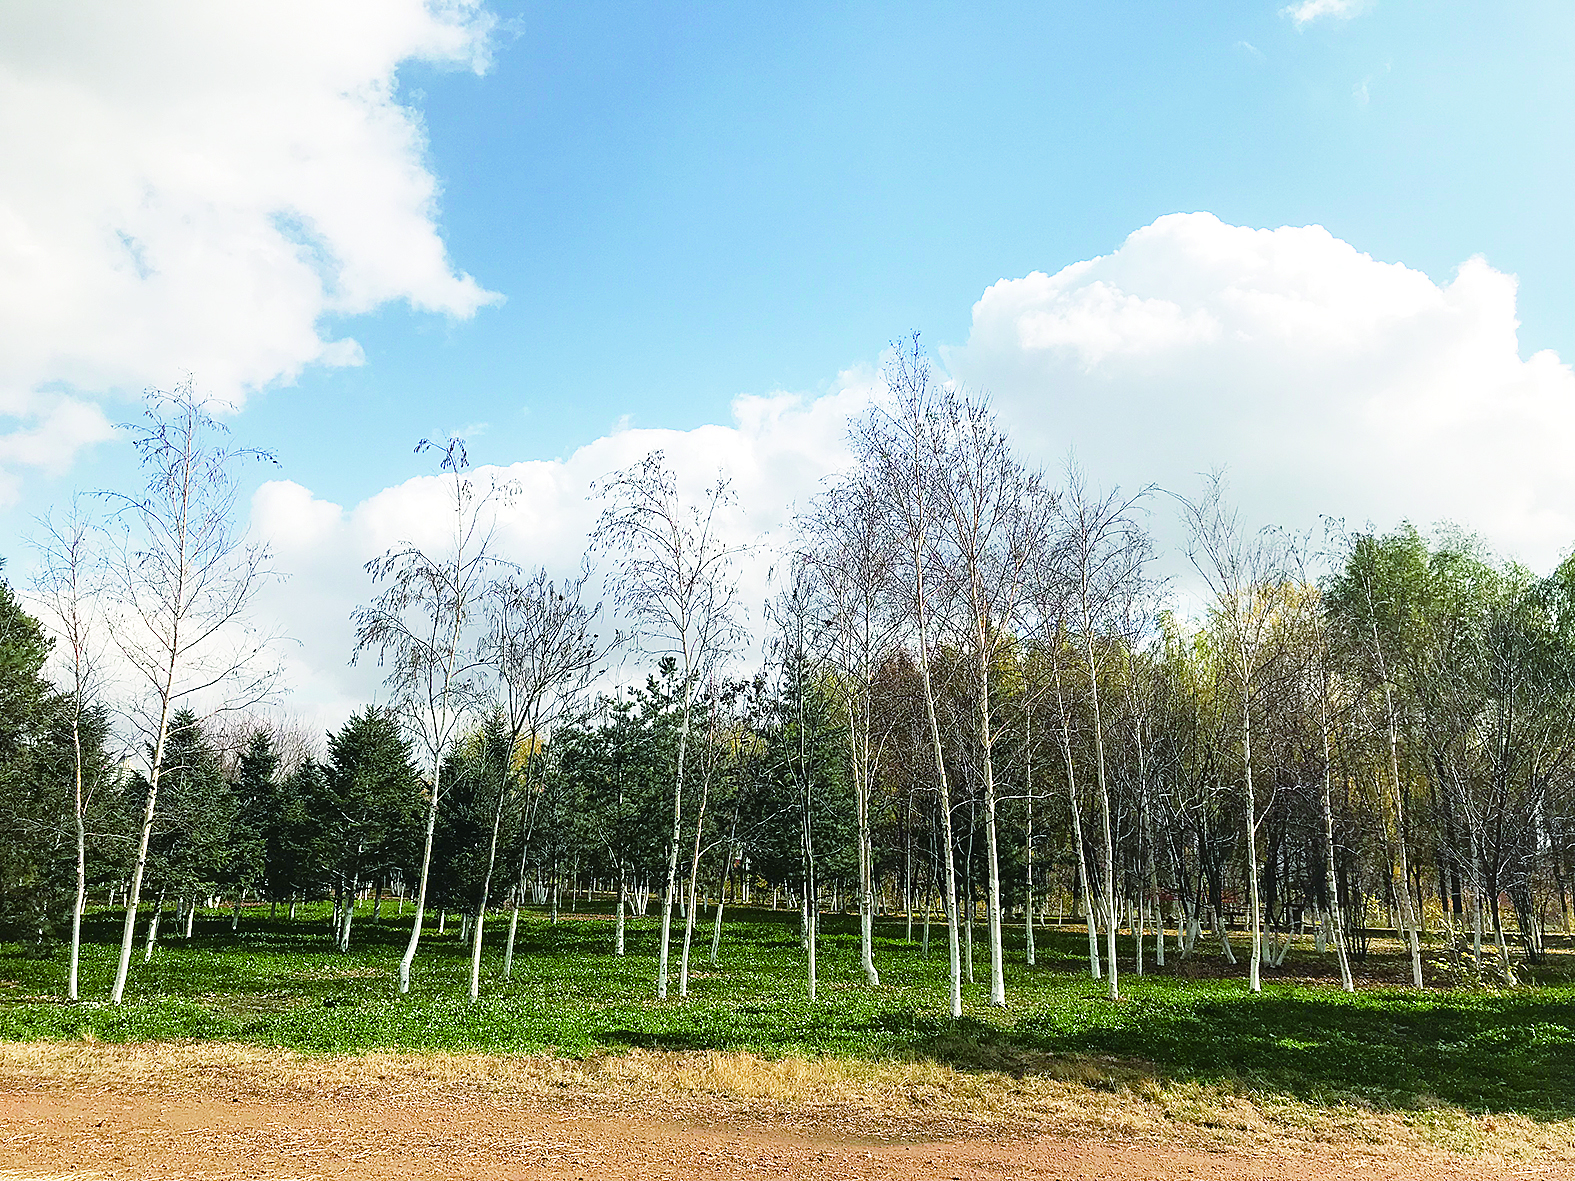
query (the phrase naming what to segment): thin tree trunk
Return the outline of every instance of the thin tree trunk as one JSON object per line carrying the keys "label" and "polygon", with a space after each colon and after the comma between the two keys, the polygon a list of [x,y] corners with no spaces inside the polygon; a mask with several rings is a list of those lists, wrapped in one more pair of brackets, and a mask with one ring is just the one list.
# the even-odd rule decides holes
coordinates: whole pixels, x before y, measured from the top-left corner
{"label": "thin tree trunk", "polygon": [[[520,854],[518,879],[513,891],[510,925],[505,948],[504,967],[504,980],[511,979],[520,911],[525,897],[527,886],[527,868],[529,836],[527,815],[522,813],[520,827]],[[528,777],[526,787],[528,793],[530,785]]]}
{"label": "thin tree trunk", "polygon": [[695,835],[687,894],[687,905],[685,909],[685,928],[680,958],[679,997],[688,997],[689,966],[692,938],[697,919],[697,887],[703,827],[708,796],[709,776],[703,779],[702,794],[695,824]]}
{"label": "thin tree trunk", "polygon": [[165,893],[161,890],[155,909],[147,926],[144,956],[144,963],[150,962],[155,947],[162,914]]}
{"label": "thin tree trunk", "polygon": [[673,822],[668,857],[667,878],[663,896],[663,909],[660,934],[657,986],[657,997],[665,1000],[668,990],[672,908],[675,900],[679,843],[681,835],[682,801],[686,752],[689,735],[692,700],[692,690],[687,667],[685,673],[685,696],[675,775]]}
{"label": "thin tree trunk", "polygon": [[1085,624],[1085,637],[1090,686],[1096,756],[1097,783],[1100,803],[1105,864],[1104,891],[1104,907],[1107,924],[1106,960],[1108,968],[1108,995],[1111,1000],[1119,1000],[1117,950],[1116,871],[1109,793],[1107,783],[1097,676],[1090,625]]}
{"label": "thin tree trunk", "polygon": [[170,695],[174,672],[173,663],[167,673],[161,707],[160,720],[150,769],[149,789],[141,825],[136,861],[127,898],[120,953],[115,980],[109,1002],[116,1005],[122,1003],[128,972],[142,884],[146,868],[155,810],[155,806],[168,730]]}
{"label": "thin tree trunk", "polygon": [[1386,678],[1384,686],[1387,715],[1392,787],[1397,828],[1396,838],[1401,897],[1400,914],[1405,926],[1412,964],[1413,986],[1419,989],[1424,986],[1418,927],[1410,892],[1404,804],[1398,764],[1398,741],[1391,689]]}
{"label": "thin tree trunk", "polygon": [[490,883],[495,865],[502,814],[507,794],[507,780],[511,769],[506,755],[495,808],[488,853],[488,857],[473,925],[469,985],[469,995],[472,1000],[479,999],[479,977],[485,915],[490,898]]}
{"label": "thin tree trunk", "polygon": [[627,898],[626,869],[621,857],[618,862],[618,894],[615,917],[615,945],[614,954],[619,957],[626,955],[626,911],[628,903]]}
{"label": "thin tree trunk", "polygon": [[945,865],[944,903],[948,917],[949,991],[949,1012],[956,1019],[962,1015],[961,994],[962,968],[954,850],[950,794],[929,666],[928,642],[921,608],[921,674],[940,797]]}
{"label": "thin tree trunk", "polygon": [[356,891],[358,886],[358,879],[353,877],[344,902],[340,929],[337,933],[337,948],[342,953],[349,953],[351,929],[354,912]]}
{"label": "thin tree trunk", "polygon": [[503,973],[505,981],[511,978],[517,930],[520,911],[520,902],[521,888],[512,892],[511,913],[505,950]]}
{"label": "thin tree trunk", "polygon": [[818,887],[811,887],[806,879],[803,904],[804,942],[806,953],[807,992],[810,1002],[816,1000],[818,985],[817,955],[818,937],[818,897],[811,899],[812,892],[818,895]]}
{"label": "thin tree trunk", "polygon": [[1262,952],[1259,880],[1256,838],[1257,821],[1251,755],[1250,690],[1244,670],[1242,690],[1243,694],[1243,755],[1246,802],[1246,834],[1248,838],[1248,865],[1249,903],[1251,911],[1251,950],[1249,974],[1249,990],[1254,993],[1261,992],[1261,970]]}
{"label": "thin tree trunk", "polygon": [[398,991],[401,996],[409,993],[412,964],[419,945],[423,924],[435,830],[435,822],[439,800],[441,762],[435,759],[433,786],[429,803],[415,913],[411,934],[398,968]]}
{"label": "thin tree trunk", "polygon": [[1322,799],[1322,811],[1326,849],[1325,872],[1330,932],[1334,942],[1343,991],[1354,992],[1354,980],[1350,966],[1339,899],[1332,808],[1332,764],[1328,731],[1327,706],[1325,701],[1323,735],[1325,769]]}
{"label": "thin tree trunk", "polygon": [[726,858],[717,898],[709,960],[712,967],[717,966],[722,928],[727,876],[731,863],[731,848],[725,850]]}
{"label": "thin tree trunk", "polygon": [[869,741],[867,717],[864,734],[860,735],[854,703],[854,694],[849,693],[847,708],[852,755],[856,810],[859,879],[860,883],[859,905],[860,919],[860,959],[867,983],[875,987],[880,981],[873,957],[873,901],[871,845],[869,815],[868,751]]}
{"label": "thin tree trunk", "polygon": [[76,887],[72,912],[72,926],[68,973],[68,1000],[75,1003],[79,998],[79,966],[82,918],[85,910],[86,884],[85,828],[82,753],[80,730],[80,691],[72,721],[75,805],[74,822],[76,842]]}
{"label": "thin tree trunk", "polygon": [[982,750],[985,797],[986,859],[986,910],[991,974],[990,1003],[993,1007],[1006,1008],[997,817],[996,789],[993,772],[993,734],[990,722],[990,700],[988,684],[988,641],[986,623],[982,613],[976,611],[980,654],[978,708],[978,720]]}
{"label": "thin tree trunk", "polygon": [[1078,880],[1086,918],[1091,978],[1098,980],[1102,973],[1094,913],[1093,897],[1091,893],[1076,784],[1073,754],[1070,742],[1069,721],[1060,682],[1059,665],[1055,671],[1057,700],[1062,721],[1062,746],[1067,775],[1068,794],[1071,812],[1074,846],[1077,857]]}
{"label": "thin tree trunk", "polygon": [[1036,951],[1034,938],[1033,819],[1033,807],[1034,799],[1032,773],[1032,702],[1027,705],[1025,728],[1025,794],[1026,800],[1025,851],[1025,904],[1024,908],[1025,930],[1025,960],[1028,967],[1036,964]]}

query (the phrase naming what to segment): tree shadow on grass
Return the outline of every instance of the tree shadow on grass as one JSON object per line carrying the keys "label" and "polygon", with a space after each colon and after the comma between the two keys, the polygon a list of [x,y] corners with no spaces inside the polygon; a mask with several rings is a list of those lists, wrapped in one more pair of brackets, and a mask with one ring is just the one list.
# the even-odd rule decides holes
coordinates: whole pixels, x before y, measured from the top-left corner
{"label": "tree shadow on grass", "polygon": [[954,1021],[906,1011],[884,1013],[871,1024],[903,1050],[966,1070],[997,1069],[1020,1075],[1047,1070],[1049,1058],[1080,1056],[1147,1066],[1160,1079],[1243,1084],[1314,1102],[1348,1101],[1410,1109],[1441,1101],[1471,1110],[1520,1113],[1538,1119],[1575,1118],[1575,1008],[1566,997],[1470,993],[1431,997],[1400,994],[1335,1001],[1293,995],[1229,998],[1160,996],[1127,1001],[1104,1013],[1087,1005],[1031,1012],[1005,1028],[967,1017]]}
{"label": "tree shadow on grass", "polygon": [[608,1029],[592,1034],[591,1040],[597,1046],[616,1049],[652,1049],[674,1051],[717,1049],[716,1039],[691,1032],[667,1030]]}

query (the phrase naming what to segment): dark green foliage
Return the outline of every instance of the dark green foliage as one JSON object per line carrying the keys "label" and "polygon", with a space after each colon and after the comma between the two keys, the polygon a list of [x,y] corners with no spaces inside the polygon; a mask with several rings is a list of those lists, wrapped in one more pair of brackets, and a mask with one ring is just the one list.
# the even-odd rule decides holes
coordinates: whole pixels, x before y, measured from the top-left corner
{"label": "dark green foliage", "polygon": [[276,803],[274,777],[280,762],[270,732],[263,727],[253,733],[236,768],[232,786],[236,809],[224,877],[224,884],[232,890],[256,892],[263,884],[267,873],[268,836]]}
{"label": "dark green foliage", "polygon": [[17,937],[27,931],[41,936],[49,925],[48,902],[50,867],[57,838],[59,802],[34,786],[37,772],[36,748],[50,719],[52,692],[41,674],[51,646],[38,622],[22,610],[8,584],[0,579],[0,815],[5,816],[0,828],[0,930]]}
{"label": "dark green foliage", "polygon": [[584,725],[564,729],[553,739],[553,760],[555,776],[573,785],[586,806],[581,821],[591,863],[603,874],[616,878],[621,864],[630,881],[655,879],[664,871],[664,812],[670,811],[672,728],[667,696],[661,684],[653,677],[643,690],[601,701],[598,713]]}
{"label": "dark green foliage", "polygon": [[411,760],[411,748],[391,711],[371,706],[352,716],[328,741],[328,763],[299,778],[298,793],[301,805],[315,823],[315,838],[309,847],[316,853],[314,883],[342,898],[353,894],[362,883],[385,882],[395,871],[403,871],[411,881],[418,849],[422,786]]}
{"label": "dark green foliage", "polygon": [[[194,712],[181,709],[171,720],[159,780],[159,792],[144,888],[146,897],[196,897],[216,892],[228,878],[233,859],[232,838],[235,832],[239,810],[233,787],[222,774],[218,758]],[[133,816],[142,814],[148,790],[145,778],[135,775],[125,798]]]}
{"label": "dark green foliage", "polygon": [[519,810],[513,761],[503,717],[494,713],[446,761],[442,775],[443,793],[434,838],[433,861],[428,897],[431,906],[474,908],[486,873],[494,821],[499,808],[500,843],[515,829]]}
{"label": "dark green foliage", "polygon": [[313,759],[307,759],[301,766],[278,782],[271,785],[264,837],[264,868],[261,893],[271,902],[276,903],[304,895],[311,896],[321,889],[321,867],[324,859],[325,829],[319,810],[330,794],[324,766]]}
{"label": "dark green foliage", "polygon": [[[22,610],[8,584],[0,579],[0,934],[41,943],[54,939],[68,926],[75,885],[74,768],[68,702],[53,690],[41,674],[52,644],[37,621]],[[85,791],[88,807],[91,872],[102,880],[106,854],[113,865],[124,856],[124,846],[115,841],[121,830],[114,817],[118,779],[108,752],[110,737],[108,713],[101,707],[87,709],[81,721]]]}

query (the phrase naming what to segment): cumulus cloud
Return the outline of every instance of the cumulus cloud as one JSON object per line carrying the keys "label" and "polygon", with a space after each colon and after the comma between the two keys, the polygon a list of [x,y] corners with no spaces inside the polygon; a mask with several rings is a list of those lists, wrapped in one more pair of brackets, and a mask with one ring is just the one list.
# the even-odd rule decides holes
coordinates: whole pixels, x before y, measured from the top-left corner
{"label": "cumulus cloud", "polygon": [[[729,536],[754,548],[740,569],[740,602],[757,617],[768,591],[769,572],[794,509],[816,494],[824,477],[844,465],[847,420],[867,404],[877,380],[871,371],[853,370],[841,376],[833,392],[811,399],[789,394],[739,397],[734,403],[732,425],[705,425],[692,430],[624,429],[592,442],[562,460],[539,460],[474,470],[479,487],[513,485],[517,492],[498,508],[497,554],[530,570],[545,566],[555,578],[575,573],[601,508],[591,495],[594,482],[658,449],[663,449],[685,495],[696,499],[720,471],[731,480],[739,502],[724,525]],[[276,567],[289,577],[265,592],[260,611],[299,642],[283,653],[294,706],[332,725],[379,692],[380,673],[374,662],[352,671],[345,668],[354,642],[349,613],[376,593],[362,567],[369,559],[406,540],[439,552],[447,539],[449,493],[441,477],[412,478],[349,508],[316,498],[307,488],[288,480],[265,483],[252,499],[252,531],[273,546]]]}
{"label": "cumulus cloud", "polygon": [[1425,525],[1446,518],[1479,530],[1499,549],[1546,568],[1575,540],[1575,470],[1567,456],[1575,431],[1575,373],[1550,350],[1523,359],[1518,352],[1515,279],[1474,257],[1442,284],[1400,264],[1379,262],[1317,226],[1263,230],[1231,226],[1206,213],[1167,216],[1134,233],[1114,253],[1062,269],[997,283],[975,304],[968,342],[945,353],[951,371],[967,384],[990,390],[1030,451],[1052,461],[1071,447],[1095,476],[1133,488],[1152,481],[1182,493],[1196,489],[1198,472],[1223,464],[1247,511],[1262,521],[1310,528],[1321,513],[1387,527],[1406,517]]}
{"label": "cumulus cloud", "polygon": [[424,164],[425,140],[419,116],[396,101],[395,70],[410,59],[484,69],[491,21],[474,0],[281,0],[264,6],[169,0],[138,4],[92,0],[69,4],[3,3],[6,36],[0,40],[0,420],[10,419],[13,433],[0,440],[0,462],[56,467],[109,432],[95,395],[172,382],[189,369],[216,398],[238,405],[249,390],[293,377],[309,364],[360,364],[360,345],[325,333],[324,316],[362,313],[401,299],[422,310],[465,318],[494,297],[451,264],[435,224],[437,183]]}
{"label": "cumulus cloud", "polygon": [[[1311,529],[1323,513],[1386,528],[1407,517],[1425,526],[1445,517],[1480,531],[1502,551],[1546,569],[1575,538],[1575,470],[1565,457],[1575,433],[1575,373],[1552,352],[1518,355],[1515,280],[1480,259],[1469,259],[1446,281],[1370,257],[1317,226],[1263,230],[1229,226],[1208,214],[1168,216],[1134,233],[1110,255],[994,284],[976,303],[968,341],[941,353],[952,378],[991,394],[1026,458],[1055,470],[1071,447],[1094,480],[1133,489],[1151,482],[1185,494],[1197,490],[1199,472],[1225,465],[1236,498],[1254,521]],[[740,510],[728,527],[741,539],[765,539],[744,573],[743,601],[757,609],[792,510],[846,462],[846,421],[866,407],[880,380],[870,369],[845,373],[822,398],[777,395],[736,399],[731,423],[687,431],[618,429],[560,461],[532,461],[481,471],[478,478],[516,481],[522,493],[500,516],[501,552],[522,565],[572,573],[598,511],[586,494],[595,480],[660,446],[693,494],[724,468],[739,490]],[[378,691],[377,669],[344,670],[352,642],[348,614],[372,589],[360,565],[398,541],[441,542],[443,490],[436,478],[410,480],[346,509],[287,481],[265,484],[253,502],[253,526],[272,542],[290,581],[272,590],[267,608],[302,644],[289,655],[300,706],[333,723]],[[1157,497],[1152,520],[1173,571],[1185,575],[1175,515],[1165,497]]]}
{"label": "cumulus cloud", "polygon": [[1367,0],[1300,0],[1281,9],[1281,15],[1288,17],[1299,30],[1315,20],[1325,18],[1336,21],[1349,20],[1362,12],[1367,6]]}

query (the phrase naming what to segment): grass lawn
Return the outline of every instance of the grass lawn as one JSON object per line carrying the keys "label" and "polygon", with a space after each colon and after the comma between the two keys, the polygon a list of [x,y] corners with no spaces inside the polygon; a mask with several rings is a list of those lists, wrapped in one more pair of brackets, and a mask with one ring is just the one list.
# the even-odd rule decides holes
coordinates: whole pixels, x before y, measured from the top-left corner
{"label": "grass lawn", "polygon": [[1358,993],[1346,996],[1332,984],[1333,959],[1299,945],[1256,997],[1245,991],[1245,966],[1227,967],[1214,943],[1158,973],[1131,975],[1131,942],[1122,943],[1122,1001],[1113,1005],[1087,973],[1085,935],[1072,928],[1037,933],[1039,966],[1023,965],[1021,928],[1008,929],[1007,1011],[987,1007],[987,952],[977,944],[977,984],[965,986],[965,1015],[955,1022],[945,1014],[945,930],[935,927],[927,962],[896,919],[877,924],[880,988],[865,987],[857,963],[856,916],[824,916],[819,999],[806,1001],[795,914],[730,908],[717,967],[708,964],[710,926],[700,927],[690,998],[654,999],[656,919],[631,921],[626,957],[611,956],[611,922],[605,907],[550,923],[538,912],[523,918],[512,981],[500,979],[505,920],[489,926],[480,1002],[467,997],[468,952],[453,921],[443,937],[426,929],[409,998],[395,996],[394,973],[410,920],[357,918],[350,954],[330,951],[324,905],[302,907],[295,922],[250,908],[234,933],[227,914],[200,916],[191,942],[170,937],[145,965],[138,945],[123,1007],[102,1004],[112,980],[120,916],[95,912],[85,931],[82,1005],[60,1003],[65,955],[0,944],[0,1039],[228,1040],[323,1054],[374,1050],[543,1051],[575,1058],[625,1048],[746,1051],[765,1056],[938,1063],[960,1070],[1030,1075],[1071,1060],[1104,1065],[1084,1076],[1095,1087],[1134,1069],[1165,1084],[1202,1084],[1263,1098],[1384,1110],[1452,1109],[1560,1122],[1575,1118],[1575,953],[1561,944],[1525,987],[1510,991],[1440,989],[1418,992],[1393,984],[1405,971],[1398,944],[1375,939]]}

